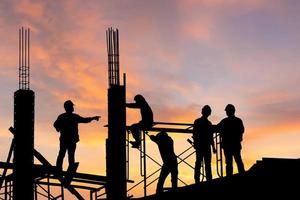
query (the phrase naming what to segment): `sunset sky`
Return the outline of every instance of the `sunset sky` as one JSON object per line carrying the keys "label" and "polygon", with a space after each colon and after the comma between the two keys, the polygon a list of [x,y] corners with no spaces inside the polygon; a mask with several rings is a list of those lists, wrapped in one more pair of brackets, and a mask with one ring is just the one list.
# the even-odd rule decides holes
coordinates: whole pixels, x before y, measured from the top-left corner
{"label": "sunset sky", "polygon": [[[76,153],[77,161],[81,162],[78,171],[105,175],[105,145],[107,117],[107,58],[105,32],[108,27],[118,28],[120,32],[120,60],[121,72],[127,74],[127,101],[131,102],[135,94],[141,93],[147,100],[153,109],[155,121],[192,123],[199,116],[203,105],[208,104],[212,107],[211,123],[218,123],[225,115],[224,109],[227,103],[235,104],[237,110],[236,114],[243,120],[246,130],[244,137],[242,153],[247,169],[263,157],[299,158],[300,152],[300,55],[300,1],[296,0],[108,0],[70,0],[66,1],[52,0],[0,0],[0,35],[1,39],[0,52],[0,158],[2,162],[6,159],[12,135],[7,130],[13,123],[13,92],[18,89],[18,29],[22,26],[31,28],[31,88],[36,93],[35,120],[35,147],[54,165],[58,153],[59,135],[53,127],[54,120],[64,111],[63,102],[70,98],[75,104],[75,112],[83,116],[102,115],[101,121],[80,125],[80,140]],[[185,140],[191,137],[172,134],[177,155],[189,145]],[[131,179],[139,180],[139,158],[137,152],[132,150],[131,170],[132,174]],[[186,166],[180,165],[179,177],[189,183],[193,183],[193,171]],[[127,110],[128,124],[139,120],[139,112],[131,110]],[[156,146],[149,142],[149,154],[160,160]],[[190,161],[194,166],[194,156]],[[132,193],[139,195],[139,190]]]}

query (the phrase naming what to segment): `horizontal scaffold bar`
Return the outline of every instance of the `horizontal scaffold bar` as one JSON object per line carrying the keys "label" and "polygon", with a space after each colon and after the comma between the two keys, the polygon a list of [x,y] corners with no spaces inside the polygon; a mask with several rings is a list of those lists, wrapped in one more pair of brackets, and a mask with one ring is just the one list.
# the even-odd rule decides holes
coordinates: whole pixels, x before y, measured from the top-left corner
{"label": "horizontal scaffold bar", "polygon": [[[73,181],[78,182],[88,183],[92,184],[103,185],[107,183],[107,177],[105,176],[95,175],[93,174],[79,173],[78,172],[74,174]],[[46,178],[49,177],[49,174],[55,175],[51,177],[54,178],[58,178],[57,175],[57,168],[54,166],[46,166],[35,164],[34,167],[34,172],[35,177],[39,177],[40,181],[42,178]],[[13,163],[0,162],[0,169],[5,169],[3,168],[9,169],[13,169]],[[61,173],[63,176],[67,174],[67,171],[61,171]],[[131,180],[126,181],[132,183],[134,182]],[[9,177],[11,176],[7,176],[7,178]]]}
{"label": "horizontal scaffold bar", "polygon": [[[152,132],[157,132],[164,131],[172,133],[189,133],[189,134],[193,133],[193,124],[189,123],[182,123],[164,122],[154,122],[153,125],[153,127],[145,129],[142,130]],[[129,126],[125,127],[128,129],[131,127]]]}

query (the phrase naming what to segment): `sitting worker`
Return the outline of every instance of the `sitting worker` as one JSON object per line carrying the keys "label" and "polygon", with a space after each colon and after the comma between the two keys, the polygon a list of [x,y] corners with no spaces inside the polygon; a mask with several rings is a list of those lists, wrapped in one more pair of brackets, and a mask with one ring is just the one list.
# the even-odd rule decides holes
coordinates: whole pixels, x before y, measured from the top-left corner
{"label": "sitting worker", "polygon": [[134,97],[134,99],[135,103],[128,103],[127,102],[126,107],[131,108],[140,109],[141,117],[142,118],[140,122],[136,123],[131,125],[129,129],[132,134],[132,135],[135,140],[130,142],[131,143],[133,148],[139,148],[139,147],[141,143],[141,135],[140,131],[144,129],[151,128],[153,125],[153,113],[151,109],[151,108],[142,95],[139,94]]}

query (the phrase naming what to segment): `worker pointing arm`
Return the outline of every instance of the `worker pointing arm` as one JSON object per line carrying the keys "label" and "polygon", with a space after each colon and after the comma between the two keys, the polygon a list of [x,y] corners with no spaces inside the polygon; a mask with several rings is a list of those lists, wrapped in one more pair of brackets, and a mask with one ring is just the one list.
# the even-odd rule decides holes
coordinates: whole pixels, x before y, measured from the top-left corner
{"label": "worker pointing arm", "polygon": [[94,120],[98,121],[100,118],[100,116],[86,117],[82,117],[74,112],[74,105],[72,101],[71,100],[67,100],[64,104],[65,112],[58,116],[57,120],[53,124],[57,132],[60,132],[60,148],[59,153],[57,159],[56,166],[60,169],[62,169],[63,164],[63,160],[65,156],[66,152],[68,152],[69,164],[71,166],[75,164],[75,156],[76,144],[79,140],[79,136],[78,125],[80,123],[88,123]]}
{"label": "worker pointing arm", "polygon": [[78,115],[78,122],[81,123],[88,123],[94,120],[97,121],[99,121],[100,117],[101,116],[87,117],[82,117]]}

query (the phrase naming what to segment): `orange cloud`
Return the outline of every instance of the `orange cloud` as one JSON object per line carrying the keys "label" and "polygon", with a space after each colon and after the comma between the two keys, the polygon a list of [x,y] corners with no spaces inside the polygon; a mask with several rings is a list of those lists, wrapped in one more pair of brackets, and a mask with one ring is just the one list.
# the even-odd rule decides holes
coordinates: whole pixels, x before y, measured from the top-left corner
{"label": "orange cloud", "polygon": [[[101,121],[80,126],[80,141],[77,151],[77,158],[80,162],[80,170],[105,175],[105,148],[106,128],[102,127],[107,123],[107,67],[105,31],[108,26],[115,25],[120,28],[121,40],[121,71],[127,73],[127,100],[131,102],[136,92],[144,95],[153,109],[155,121],[186,122],[193,122],[200,114],[201,105],[210,104],[213,109],[212,123],[216,123],[225,116],[224,109],[225,103],[234,102],[238,107],[238,114],[242,115],[246,128],[243,153],[247,168],[264,154],[285,156],[296,155],[299,149],[293,147],[300,143],[297,135],[299,116],[296,103],[298,96],[295,91],[286,88],[300,84],[296,68],[287,69],[290,63],[281,61],[290,59],[283,54],[278,59],[273,58],[280,54],[272,49],[268,52],[255,48],[252,53],[248,48],[243,52],[243,46],[236,45],[235,37],[240,33],[234,30],[237,35],[230,37],[226,34],[228,12],[231,15],[243,13],[252,16],[252,12],[269,6],[266,1],[208,0],[201,1],[187,0],[164,5],[156,1],[113,4],[112,1],[95,3],[91,1],[83,3],[78,1],[56,2],[52,1],[44,2],[15,1],[0,7],[1,11],[0,24],[5,28],[0,31],[1,38],[6,38],[0,47],[1,61],[1,84],[13,88],[17,88],[17,29],[20,24],[30,25],[32,32],[32,87],[36,92],[36,147],[54,164],[58,150],[58,136],[51,124],[63,110],[63,102],[67,99],[74,99],[76,112],[83,116],[102,115]],[[2,108],[11,107],[9,114],[4,108],[1,126],[4,131],[12,120],[12,103],[5,98],[1,98]],[[139,153],[132,152],[131,167],[133,179],[139,180]],[[189,136],[174,134],[177,154],[190,145],[185,141]],[[139,111],[127,110],[128,125],[140,120]],[[180,166],[180,177],[190,183],[193,175],[190,169]],[[158,148],[149,142],[149,153],[159,160]],[[9,143],[9,134],[1,130],[0,135],[7,147]],[[283,81],[287,85],[278,91],[270,90],[276,85],[283,85]],[[244,41],[247,45],[252,44],[255,36]],[[142,187],[133,193],[142,195]],[[279,144],[282,138],[285,142],[277,148],[273,146]],[[291,115],[282,120],[279,114]],[[278,109],[278,104],[285,105],[284,109]],[[15,12],[8,12],[11,6]],[[151,191],[156,190],[153,184]],[[266,114],[260,110],[265,108]],[[203,65],[209,66],[202,70]],[[194,158],[189,160],[193,164]],[[3,152],[8,148],[2,148]]]}
{"label": "orange cloud", "polygon": [[24,1],[17,1],[14,5],[15,12],[22,14],[26,16],[30,16],[32,18],[39,19],[37,18],[42,18],[44,13],[44,7],[43,2],[34,2],[26,0],[22,0]]}
{"label": "orange cloud", "polygon": [[272,138],[272,136],[275,136],[279,134],[291,133],[295,133],[299,131],[297,130],[300,130],[300,126],[297,121],[293,121],[291,122],[287,122],[280,124],[280,123],[265,125],[266,126],[253,127],[249,128],[249,135],[246,137],[250,140],[258,141],[261,138]]}
{"label": "orange cloud", "polygon": [[[183,28],[183,30],[187,35],[188,38],[199,42],[207,42],[212,40],[214,36],[214,23],[216,19],[214,19],[213,15],[209,14],[210,13],[205,13],[200,17],[196,17],[196,14],[194,14],[194,17],[189,17],[191,18],[186,19],[186,22],[182,24]],[[184,11],[187,12],[189,11]]]}
{"label": "orange cloud", "polygon": [[207,6],[208,8],[213,7],[221,7],[232,6],[236,6],[244,8],[244,7],[253,9],[258,8],[265,5],[268,2],[265,0],[246,0],[242,1],[236,0],[204,0],[200,1],[196,0],[189,0],[185,1],[187,2],[186,4],[191,6],[194,5],[194,6],[197,5]]}

